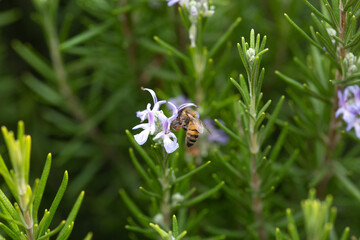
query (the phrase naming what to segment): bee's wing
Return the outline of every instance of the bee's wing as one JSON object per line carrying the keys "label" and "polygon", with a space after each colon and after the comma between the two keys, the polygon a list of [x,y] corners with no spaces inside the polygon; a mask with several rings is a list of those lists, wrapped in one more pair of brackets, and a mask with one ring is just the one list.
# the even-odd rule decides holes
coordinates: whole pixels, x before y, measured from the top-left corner
{"label": "bee's wing", "polygon": [[189,116],[193,123],[195,127],[199,132],[200,133],[202,134],[204,131],[205,128],[211,135],[211,132],[202,121],[198,118],[192,117],[194,116],[189,115]]}

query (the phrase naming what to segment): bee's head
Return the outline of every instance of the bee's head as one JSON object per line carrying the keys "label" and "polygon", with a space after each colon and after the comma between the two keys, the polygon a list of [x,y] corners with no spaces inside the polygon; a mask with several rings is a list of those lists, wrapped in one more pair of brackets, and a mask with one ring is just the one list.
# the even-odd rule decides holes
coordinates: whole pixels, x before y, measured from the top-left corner
{"label": "bee's head", "polygon": [[179,121],[176,121],[176,120],[172,122],[171,125],[172,128],[177,131],[178,130],[181,128],[181,123],[180,125]]}

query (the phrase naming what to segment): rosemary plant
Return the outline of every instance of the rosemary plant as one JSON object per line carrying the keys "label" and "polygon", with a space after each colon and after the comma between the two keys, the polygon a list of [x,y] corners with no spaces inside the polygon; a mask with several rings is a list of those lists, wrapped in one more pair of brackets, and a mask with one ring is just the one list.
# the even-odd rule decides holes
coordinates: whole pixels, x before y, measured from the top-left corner
{"label": "rosemary plant", "polygon": [[[49,152],[41,178],[35,180],[33,188],[29,185],[30,165],[31,140],[30,136],[24,134],[24,124],[20,120],[18,127],[17,139],[12,131],[9,132],[6,127],[2,127],[2,130],[9,154],[9,158],[13,169],[9,169],[0,155],[0,172],[7,186],[15,201],[14,205],[11,202],[11,197],[6,195],[4,191],[0,190],[0,200],[1,218],[0,227],[6,237],[16,240],[20,239],[25,240],[49,239],[53,236],[57,236],[56,239],[68,239],[74,226],[74,221],[82,202],[85,192],[81,192],[66,220],[61,221],[58,226],[51,229],[49,228],[65,192],[68,182],[68,172],[65,171],[62,182],[54,199],[49,209],[45,209],[43,216],[39,218],[39,208],[47,182],[51,167],[52,157]],[[1,235],[2,240],[6,238]]]}

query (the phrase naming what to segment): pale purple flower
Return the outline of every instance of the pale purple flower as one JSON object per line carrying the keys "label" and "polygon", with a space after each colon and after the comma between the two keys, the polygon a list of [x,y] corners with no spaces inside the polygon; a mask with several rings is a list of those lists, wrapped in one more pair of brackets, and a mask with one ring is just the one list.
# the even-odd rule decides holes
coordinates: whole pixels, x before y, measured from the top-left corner
{"label": "pale purple flower", "polygon": [[344,116],[342,117],[345,122],[348,123],[353,121],[353,115],[349,110],[349,105],[347,101],[348,101],[349,93],[349,88],[346,88],[343,93],[340,91],[338,91],[338,98],[339,102],[338,103],[339,107],[335,115],[337,117],[341,114]]}
{"label": "pale purple flower", "polygon": [[143,88],[141,89],[145,91],[149,91],[153,98],[154,104],[153,108],[151,110],[151,105],[149,102],[147,105],[147,109],[142,111],[138,111],[136,115],[140,118],[142,122],[147,119],[149,123],[145,123],[137,125],[132,129],[143,129],[143,131],[138,134],[137,133],[134,137],[135,139],[139,145],[143,145],[147,140],[150,133],[152,136],[155,132],[156,128],[156,126],[155,122],[157,115],[162,114],[162,111],[159,110],[160,106],[161,105],[165,103],[167,101],[158,101],[155,92],[152,90],[147,88]]}
{"label": "pale purple flower", "polygon": [[177,3],[179,3],[181,5],[186,5],[187,4],[189,0],[165,0],[168,1],[168,6],[172,6],[176,4]]}
{"label": "pale purple flower", "polygon": [[[208,135],[208,139],[210,142],[214,142],[219,144],[222,145],[226,145],[229,140],[229,136],[221,129],[216,127],[214,120],[208,118],[204,120],[204,123],[208,129],[211,133],[212,134]],[[218,121],[222,122],[224,121],[220,120]]]}
{"label": "pale purple flower", "polygon": [[163,141],[164,147],[167,153],[171,153],[175,151],[179,146],[178,142],[177,144],[177,139],[174,133],[171,132],[170,129],[171,122],[176,119],[178,115],[178,111],[176,106],[172,103],[168,102],[172,110],[172,116],[169,118],[162,114],[158,116],[162,123],[162,131],[157,134],[153,139],[153,140],[162,139]]}
{"label": "pale purple flower", "polygon": [[[183,109],[189,107],[199,107],[196,104],[192,103],[190,103],[190,100],[184,96],[182,95],[179,96],[174,98],[169,99],[168,102],[170,102],[176,106],[178,112]],[[173,109],[168,109],[171,110]]]}
{"label": "pale purple flower", "polygon": [[171,132],[171,123],[178,117],[178,112],[187,107],[196,106],[196,105],[192,103],[188,103],[178,102],[179,106],[178,108],[174,103],[168,101],[169,110],[173,113],[171,117],[167,118],[161,109],[160,111],[160,106],[167,101],[158,101],[158,100],[154,91],[150,89],[146,88],[142,88],[143,91],[148,91],[152,96],[154,103],[152,109],[150,103],[147,104],[147,108],[145,110],[136,112],[136,116],[140,118],[141,122],[148,120],[148,123],[142,123],[136,126],[132,129],[144,129],[139,133],[134,136],[136,141],[139,145],[143,145],[149,137],[149,135],[155,135],[154,140],[160,140],[165,149],[167,153],[171,153],[175,151],[179,146],[175,134]]}
{"label": "pale purple flower", "polygon": [[349,106],[349,110],[354,116],[352,121],[348,123],[347,129],[346,130],[348,131],[354,128],[356,136],[360,139],[360,104],[358,103],[356,103]]}
{"label": "pale purple flower", "polygon": [[353,127],[354,128],[356,136],[360,139],[360,90],[359,86],[355,85],[346,88],[343,93],[340,90],[338,93],[339,103],[339,107],[337,111],[336,112],[336,117],[337,117],[342,114],[343,121],[344,120],[347,124],[347,126],[346,131],[350,131]]}
{"label": "pale purple flower", "polygon": [[210,0],[165,0],[168,2],[168,6],[172,6],[176,4],[177,3],[186,10],[189,14],[189,19],[191,23],[191,25],[189,29],[189,39],[191,43],[191,47],[196,47],[195,43],[196,43],[197,24],[198,22],[199,17],[210,17],[214,14],[215,10],[215,6],[210,6],[208,2]]}
{"label": "pale purple flower", "polygon": [[183,95],[179,95],[179,96],[172,98],[168,99],[168,101],[172,103],[176,106],[179,106],[185,103],[190,102],[190,100],[186,97]]}

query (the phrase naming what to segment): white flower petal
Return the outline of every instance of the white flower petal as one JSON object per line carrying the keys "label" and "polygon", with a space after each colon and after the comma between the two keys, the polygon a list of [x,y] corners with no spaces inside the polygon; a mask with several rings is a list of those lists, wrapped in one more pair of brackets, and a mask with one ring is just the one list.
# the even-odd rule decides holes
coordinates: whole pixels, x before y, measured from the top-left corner
{"label": "white flower petal", "polygon": [[185,108],[193,106],[195,107],[199,107],[195,104],[193,103],[186,103],[184,104],[183,104],[178,107],[178,111],[179,111]]}
{"label": "white flower petal", "polygon": [[168,6],[172,6],[178,2],[180,1],[178,0],[169,0],[171,1],[167,0],[170,2],[168,2]]}
{"label": "white flower petal", "polygon": [[[141,119],[141,122],[143,122],[146,118],[149,111],[148,110],[148,109],[141,111],[137,111],[136,114],[137,117]],[[148,108],[149,106],[151,104],[148,104]]]}
{"label": "white flower petal", "polygon": [[149,131],[150,133],[149,129],[146,129],[144,130],[138,134],[137,133],[134,137],[136,141],[139,145],[143,145],[147,140],[149,135]]}
{"label": "white flower petal", "polygon": [[170,134],[164,136],[164,146],[167,153],[171,153],[175,151],[179,146],[178,142],[177,144],[177,140],[174,134],[173,136],[175,137],[173,142],[172,140],[171,140],[169,136]]}
{"label": "white flower petal", "polygon": [[157,102],[157,98],[155,92],[151,89],[147,88],[143,88],[142,90],[147,90],[145,91],[151,92],[149,93],[153,96],[152,97],[155,105]]}
{"label": "white flower petal", "polygon": [[165,135],[164,132],[160,132],[152,139],[155,140],[156,140],[163,137]]}
{"label": "white flower petal", "polygon": [[177,118],[178,114],[178,110],[177,108],[173,103],[169,102],[168,103],[170,106],[172,111],[172,115],[169,119],[169,122],[171,122]]}
{"label": "white flower petal", "polygon": [[139,129],[140,128],[145,129],[149,128],[149,124],[148,123],[145,123],[137,125],[132,128],[134,130],[135,129]]}
{"label": "white flower petal", "polygon": [[355,132],[355,133],[358,139],[359,138],[360,140],[360,123],[358,120],[354,126]]}

